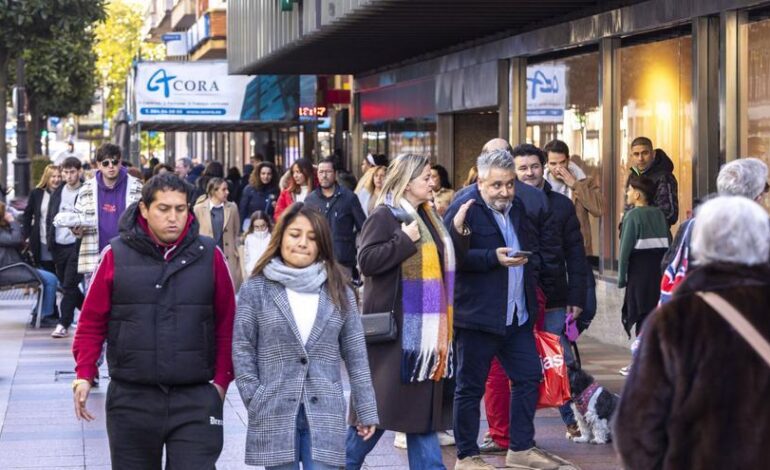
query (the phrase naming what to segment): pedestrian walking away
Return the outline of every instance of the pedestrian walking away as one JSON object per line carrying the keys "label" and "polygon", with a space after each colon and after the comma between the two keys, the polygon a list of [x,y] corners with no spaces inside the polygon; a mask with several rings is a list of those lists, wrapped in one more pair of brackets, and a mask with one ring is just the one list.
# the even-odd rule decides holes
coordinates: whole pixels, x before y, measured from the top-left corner
{"label": "pedestrian walking away", "polygon": [[[770,383],[770,362],[760,354],[761,348],[770,349],[770,318],[767,313],[769,307],[770,273],[767,262],[770,251],[770,229],[766,210],[748,198],[739,196],[720,196],[701,205],[695,217],[691,243],[692,255],[698,267],[690,272],[673,294],[672,299],[657,309],[646,321],[638,354],[623,390],[614,425],[615,444],[624,468],[633,469],[667,468],[674,469],[764,469],[770,457],[770,404],[762,390],[767,390]],[[745,336],[737,321],[741,319],[753,334]],[[735,310],[736,319],[729,321],[721,316],[730,317],[728,309]],[[759,351],[747,341],[753,337]],[[725,305],[714,302],[714,297]]]}
{"label": "pedestrian walking away", "polygon": [[73,344],[77,378],[73,383],[75,413],[78,419],[90,421],[95,417],[86,405],[97,370],[97,361],[106,338],[110,381],[106,398],[106,418],[112,469],[160,468],[164,452],[168,470],[212,470],[223,446],[223,398],[232,377],[232,333],[235,304],[234,289],[223,254],[211,238],[199,235],[197,221],[189,212],[189,185],[176,175],[166,174],[152,177],[143,189],[141,202],[128,206],[120,221],[120,235],[111,240],[96,271],[86,297]]}
{"label": "pedestrian walking away", "polygon": [[267,250],[240,291],[234,331],[233,354],[237,385],[249,416],[245,464],[265,466],[269,470],[299,470],[300,462],[305,470],[335,470],[345,463],[346,409],[340,374],[343,359],[351,383],[351,406],[357,417],[355,431],[363,441],[371,438],[379,421],[367,358],[363,331],[356,298],[346,276],[334,259],[331,232],[323,216],[303,203],[295,203],[282,214]]}

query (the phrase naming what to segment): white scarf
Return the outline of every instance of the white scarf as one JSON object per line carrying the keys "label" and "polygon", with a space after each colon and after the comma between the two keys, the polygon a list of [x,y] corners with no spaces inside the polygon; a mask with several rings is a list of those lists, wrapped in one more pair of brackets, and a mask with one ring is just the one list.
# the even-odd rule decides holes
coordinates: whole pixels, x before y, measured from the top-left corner
{"label": "white scarf", "polygon": [[[549,168],[546,168],[544,174],[545,178],[551,186],[553,191],[566,196],[572,200],[572,189],[570,188],[561,180],[552,175]],[[568,165],[568,169],[578,181],[584,180],[587,177],[583,170],[576,164],[574,162],[570,161]]]}

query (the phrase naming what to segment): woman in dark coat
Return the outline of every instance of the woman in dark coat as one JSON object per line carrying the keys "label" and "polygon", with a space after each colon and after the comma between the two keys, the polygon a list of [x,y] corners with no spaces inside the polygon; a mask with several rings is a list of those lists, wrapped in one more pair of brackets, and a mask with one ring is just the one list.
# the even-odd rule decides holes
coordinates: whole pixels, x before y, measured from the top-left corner
{"label": "woman in dark coat", "polygon": [[614,441],[625,468],[637,470],[654,469],[752,469],[767,468],[770,455],[770,402],[765,394],[770,388],[770,367],[736,330],[697,294],[703,291],[721,296],[767,341],[770,336],[770,272],[767,262],[770,251],[770,232],[767,215],[762,207],[746,198],[723,196],[707,202],[700,208],[694,221],[691,254],[699,267],[691,272],[676,289],[671,300],[656,310],[647,320],[638,354],[624,388],[615,420]]}
{"label": "woman in dark coat", "polygon": [[[39,278],[42,283],[43,293],[41,306],[41,320],[54,314],[58,281],[56,275],[43,269],[36,269],[37,277],[32,273],[32,267],[20,267],[0,271],[0,285],[4,286],[37,283]],[[24,263],[19,250],[23,244],[22,231],[21,227],[6,210],[5,203],[0,202],[0,269],[15,264]]]}
{"label": "woman in dark coat", "polygon": [[272,218],[274,214],[275,204],[280,193],[278,182],[277,170],[274,164],[270,162],[260,162],[252,172],[249,178],[249,184],[244,189],[239,205],[240,217],[243,222],[243,230],[245,231],[250,220],[251,215],[258,210],[264,212]]}
{"label": "woman in dark coat", "polygon": [[[395,341],[367,345],[368,355],[377,400],[380,428],[372,439],[366,442],[357,437],[354,428],[349,429],[346,469],[358,469],[385,429],[407,433],[410,469],[443,469],[439,444],[435,433],[452,427],[452,387],[447,386],[453,374],[452,348],[452,307],[454,272],[454,245],[467,250],[467,236],[461,235],[467,209],[460,211],[447,231],[429,202],[432,195],[429,160],[421,156],[402,155],[391,163],[378,204],[363,226],[358,261],[365,280],[362,314],[394,311],[399,334]],[[412,334],[416,331],[422,332],[422,338],[435,338],[425,331],[436,331],[435,342],[422,342]],[[426,356],[419,356],[416,351],[429,351]],[[432,299],[437,299],[435,307],[430,307]],[[408,322],[404,323],[406,305]]]}
{"label": "woman in dark coat", "polygon": [[30,194],[23,216],[23,232],[24,238],[29,240],[29,244],[35,265],[55,274],[54,262],[49,247],[47,246],[45,233],[46,227],[46,218],[51,194],[58,188],[62,181],[60,167],[49,163],[45,168],[42,176],[36,187]]}

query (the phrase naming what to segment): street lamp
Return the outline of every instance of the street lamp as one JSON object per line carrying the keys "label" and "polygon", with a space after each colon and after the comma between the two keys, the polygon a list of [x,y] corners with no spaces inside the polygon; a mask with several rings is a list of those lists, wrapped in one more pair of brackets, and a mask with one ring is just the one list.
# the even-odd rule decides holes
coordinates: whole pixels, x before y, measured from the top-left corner
{"label": "street lamp", "polygon": [[17,95],[17,124],[16,135],[17,139],[16,152],[16,158],[13,163],[14,165],[14,183],[15,197],[18,198],[29,196],[31,183],[30,178],[30,161],[27,155],[27,138],[26,109],[24,85],[24,61],[20,56],[17,60],[17,85],[16,89]]}

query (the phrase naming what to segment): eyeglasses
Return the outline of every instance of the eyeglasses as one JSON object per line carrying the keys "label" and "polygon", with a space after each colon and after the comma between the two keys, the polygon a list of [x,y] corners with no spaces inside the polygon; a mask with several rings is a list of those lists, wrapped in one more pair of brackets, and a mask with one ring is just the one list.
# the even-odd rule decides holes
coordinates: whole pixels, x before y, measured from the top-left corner
{"label": "eyeglasses", "polygon": [[105,167],[114,166],[118,166],[120,163],[120,159],[105,159],[100,162],[101,166],[107,168]]}

